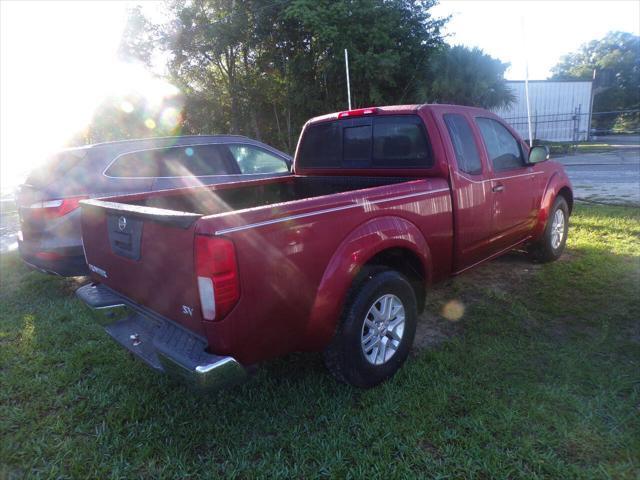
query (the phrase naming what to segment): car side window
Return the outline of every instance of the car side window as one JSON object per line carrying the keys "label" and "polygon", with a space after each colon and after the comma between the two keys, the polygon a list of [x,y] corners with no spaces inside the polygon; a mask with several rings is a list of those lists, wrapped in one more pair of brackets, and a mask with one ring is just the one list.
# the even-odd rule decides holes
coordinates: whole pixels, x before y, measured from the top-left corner
{"label": "car side window", "polygon": [[207,176],[222,175],[231,173],[228,168],[224,156],[224,149],[219,145],[196,145],[192,146],[180,147],[166,149],[161,152],[161,166],[160,177]]}
{"label": "car side window", "polygon": [[513,135],[501,124],[493,119],[485,118],[477,118],[476,122],[480,130],[489,157],[492,163],[494,171],[502,171],[525,167],[526,163],[519,143]]}
{"label": "car side window", "polygon": [[469,174],[478,174],[482,173],[482,166],[478,149],[470,125],[464,116],[459,114],[445,114],[444,118],[454,149],[459,170]]}
{"label": "car side window", "polygon": [[228,145],[229,150],[237,162],[242,174],[282,173],[288,172],[289,168],[285,160],[262,149],[249,145]]}
{"label": "car side window", "polygon": [[121,155],[114,160],[104,173],[106,176],[113,177],[142,178],[157,177],[159,173],[158,151],[154,150],[145,150],[147,151],[134,152]]}
{"label": "car side window", "polygon": [[121,155],[106,169],[105,175],[113,177],[131,177],[136,178],[201,176],[230,174],[224,154],[224,150],[218,145],[195,145],[145,150]]}

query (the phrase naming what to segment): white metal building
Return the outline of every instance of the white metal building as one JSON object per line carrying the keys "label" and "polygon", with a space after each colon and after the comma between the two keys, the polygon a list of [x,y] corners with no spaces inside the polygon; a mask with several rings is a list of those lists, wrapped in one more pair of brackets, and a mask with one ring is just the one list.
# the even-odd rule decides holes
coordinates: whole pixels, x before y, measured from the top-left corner
{"label": "white metal building", "polygon": [[[587,140],[591,121],[592,107],[592,81],[553,81],[549,80],[535,81],[529,80],[529,93],[531,113],[531,126],[534,139],[557,141],[574,141]],[[525,91],[525,81],[506,81],[515,96],[515,100],[508,108],[494,109],[494,112],[500,116],[514,128],[523,138],[528,139],[527,111]]]}

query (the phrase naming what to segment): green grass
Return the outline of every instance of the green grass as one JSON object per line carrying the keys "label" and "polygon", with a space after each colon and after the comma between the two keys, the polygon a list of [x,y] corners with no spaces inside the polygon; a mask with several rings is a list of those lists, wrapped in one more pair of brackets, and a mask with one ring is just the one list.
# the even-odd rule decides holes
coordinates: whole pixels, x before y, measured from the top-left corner
{"label": "green grass", "polygon": [[471,297],[457,335],[435,349],[415,353],[392,381],[366,392],[337,383],[325,373],[319,355],[297,354],[264,365],[248,383],[216,394],[200,395],[148,370],[123,352],[92,322],[86,309],[72,296],[73,283],[26,270],[14,254],[1,256],[0,327],[0,477],[97,478],[165,477],[308,478],[327,476],[342,478],[383,477],[400,478],[638,478],[640,471],[640,311],[639,299],[640,215],[637,209],[578,206],[573,217],[567,259],[535,268],[522,260],[507,268],[532,272],[512,291],[497,290],[460,278],[436,289],[430,308],[445,297]]}
{"label": "green grass", "polygon": [[571,152],[578,153],[603,153],[621,150],[619,146],[615,144],[598,142],[557,142],[537,140],[535,142],[536,145],[547,145],[549,148],[552,155],[565,155]]}

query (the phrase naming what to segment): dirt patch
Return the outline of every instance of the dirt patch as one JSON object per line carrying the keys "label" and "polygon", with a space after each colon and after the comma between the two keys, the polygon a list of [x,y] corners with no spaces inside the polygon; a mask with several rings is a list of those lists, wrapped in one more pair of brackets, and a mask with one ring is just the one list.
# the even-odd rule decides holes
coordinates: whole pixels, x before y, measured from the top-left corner
{"label": "dirt patch", "polygon": [[419,445],[422,450],[431,456],[438,459],[442,458],[442,453],[439,448],[429,441],[427,440],[422,440]]}
{"label": "dirt patch", "polygon": [[[499,296],[505,296],[523,287],[531,276],[535,274],[542,266],[531,261],[524,252],[515,251],[489,262],[433,287],[428,293],[427,306],[419,317],[414,345],[415,350],[420,350],[434,348],[447,340],[464,332],[465,311],[471,305],[484,299],[487,291]],[[571,261],[572,253],[565,253],[559,261]]]}
{"label": "dirt patch", "polygon": [[60,291],[62,295],[69,296],[74,296],[77,289],[91,282],[90,277],[86,276],[77,276],[75,277],[66,277],[61,280],[63,280],[60,284]]}

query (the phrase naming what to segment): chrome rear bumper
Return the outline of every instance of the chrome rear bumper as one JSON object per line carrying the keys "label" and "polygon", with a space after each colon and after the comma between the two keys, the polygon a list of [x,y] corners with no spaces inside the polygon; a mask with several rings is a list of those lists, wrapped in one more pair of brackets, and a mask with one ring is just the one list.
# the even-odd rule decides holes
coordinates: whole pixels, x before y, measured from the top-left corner
{"label": "chrome rear bumper", "polygon": [[234,357],[216,355],[206,352],[206,340],[190,331],[156,314],[147,310],[103,285],[89,284],[78,289],[76,295],[94,311],[96,319],[113,339],[146,363],[153,369],[181,379],[195,388],[209,391],[218,389],[240,382],[246,375],[246,370]]}

